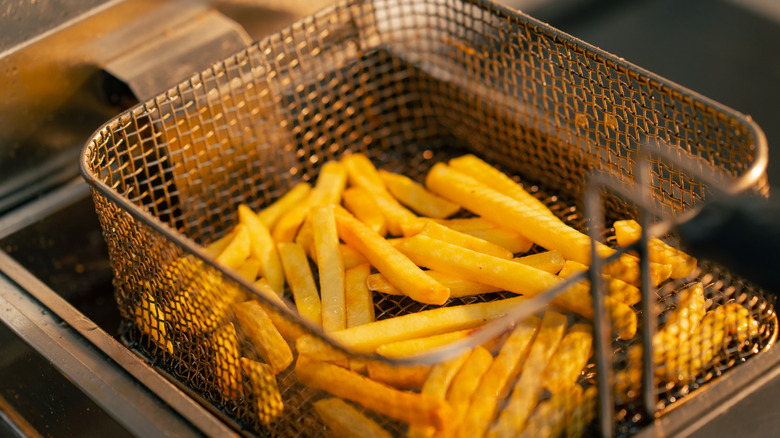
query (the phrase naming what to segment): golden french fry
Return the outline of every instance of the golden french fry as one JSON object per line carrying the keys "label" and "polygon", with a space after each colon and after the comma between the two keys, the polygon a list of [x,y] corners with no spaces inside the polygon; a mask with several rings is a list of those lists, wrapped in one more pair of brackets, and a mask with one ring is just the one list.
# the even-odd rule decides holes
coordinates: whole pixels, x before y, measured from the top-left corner
{"label": "golden french fry", "polygon": [[[617,301],[630,305],[636,304],[641,301],[641,293],[638,288],[619,279],[604,275],[604,279],[606,283],[606,289],[611,297]],[[569,260],[565,262],[558,274],[561,278],[566,278],[580,272],[587,271],[588,267],[577,262]]]}
{"label": "golden french fry", "polygon": [[[284,339],[290,342],[294,342],[305,333],[304,329],[292,319],[281,313],[271,306],[260,304],[261,306]],[[289,307],[287,303],[282,300],[264,279],[260,279],[253,284],[260,293],[281,307]]]}
{"label": "golden french fry", "polygon": [[[649,259],[653,262],[671,265],[672,269],[670,276],[675,279],[685,277],[691,274],[695,269],[697,265],[697,260],[684,252],[667,244],[661,240],[653,237],[649,242]],[[641,235],[641,227],[636,221],[631,220],[614,221],[615,235],[619,246],[624,247],[630,245],[640,239]]]}
{"label": "golden french fry", "polygon": [[706,314],[706,299],[704,295],[703,287],[702,283],[698,282],[678,292],[679,297],[676,306],[670,313],[661,329],[659,329],[654,338],[655,350],[662,351],[669,346],[675,343],[689,338]]}
{"label": "golden french fry", "polygon": [[[426,274],[450,290],[450,298],[457,298],[476,295],[486,293],[501,291],[501,289],[496,287],[458,278],[437,271],[427,270]],[[368,276],[367,281],[367,285],[370,290],[392,295],[404,295],[394,286],[380,273],[375,273]]]}
{"label": "golden french fry", "polygon": [[263,424],[270,425],[282,415],[284,406],[275,376],[270,366],[242,357],[240,361],[245,379],[245,384],[249,386],[248,390],[253,394],[256,402],[257,412],[258,417]]}
{"label": "golden french fry", "polygon": [[332,436],[336,437],[351,438],[365,438],[369,437],[378,438],[391,438],[392,435],[375,422],[341,399],[335,398],[322,399],[313,403],[313,407],[322,420],[325,425],[330,429]]}
{"label": "golden french fry", "polygon": [[350,269],[355,267],[361,264],[368,263],[368,260],[361,254],[357,251],[346,244],[340,243],[339,246],[339,250],[341,254],[345,269]]}
{"label": "golden french fry", "polygon": [[346,169],[340,162],[334,161],[324,163],[320,171],[315,186],[310,192],[308,196],[279,218],[278,222],[273,230],[272,235],[275,243],[292,242],[299,228],[308,214],[311,207],[326,204],[340,204],[341,195],[345,188],[347,177]]}
{"label": "golden french fry", "polygon": [[548,272],[552,274],[558,274],[566,262],[566,261],[558,250],[552,250],[515,258],[514,261]]}
{"label": "golden french fry", "polygon": [[428,217],[442,219],[451,216],[457,212],[460,208],[458,204],[448,201],[427,191],[422,185],[403,175],[392,173],[379,169],[378,173],[388,191],[398,200],[403,204],[407,206],[420,215]]}
{"label": "golden french fry", "polygon": [[449,290],[425,274],[422,270],[385,240],[349,214],[349,212],[336,210],[336,222],[339,235],[344,242],[357,250],[381,273],[404,294],[417,301],[430,304],[444,304],[449,297]]}
{"label": "golden french fry", "polygon": [[493,358],[490,352],[481,346],[474,348],[466,361],[461,367],[452,382],[447,394],[446,400],[451,404],[454,413],[453,423],[448,426],[444,435],[456,436],[463,422],[468,410],[470,401],[473,395],[480,385],[480,383],[493,362]]}
{"label": "golden french fry", "polygon": [[349,366],[349,358],[346,354],[330,345],[329,343],[311,335],[303,335],[296,340],[295,348],[300,355],[304,355],[315,360]]}
{"label": "golden french fry", "polygon": [[425,394],[401,391],[375,381],[351,371],[332,364],[317,361],[299,354],[295,369],[297,379],[302,384],[309,387],[327,392],[335,396],[358,403],[366,408],[394,419],[416,426],[431,426],[437,429],[442,429],[451,420],[452,410],[448,403]]}
{"label": "golden french fry", "polygon": [[467,329],[420,338],[405,340],[382,345],[375,351],[380,355],[387,358],[402,358],[412,356],[450,343],[465,338],[475,330],[473,329]]}
{"label": "golden french fry", "polygon": [[222,237],[215,241],[205,246],[204,250],[207,254],[213,258],[217,258],[217,257],[234,238],[238,230],[235,227]]}
{"label": "golden french fry", "polygon": [[[465,279],[486,284],[530,297],[540,294],[563,280],[550,273],[510,260],[498,258],[419,235],[404,239],[395,246],[417,264],[447,274],[460,276]],[[592,300],[588,289],[583,284],[577,284],[555,298],[552,303],[579,314],[588,318],[592,316]],[[606,304],[613,319],[614,329],[620,333],[620,337],[625,339],[635,336],[637,321],[636,314],[626,305],[607,297]]]}
{"label": "golden french fry", "polygon": [[554,394],[550,399],[540,403],[528,419],[527,426],[519,436],[523,438],[558,437],[562,435],[569,425],[569,421],[574,411],[583,401],[583,391],[581,386],[577,385],[573,385],[565,390]]}
{"label": "golden french fry", "polygon": [[242,373],[241,375],[239,344],[235,328],[232,323],[228,323],[215,331],[209,338],[210,343],[214,354],[214,368],[216,381],[223,395],[228,398],[236,398],[241,395]]}
{"label": "golden french fry", "polygon": [[[590,237],[565,224],[550,211],[529,194],[530,199],[526,198],[519,199],[505,195],[478,181],[470,176],[437,162],[427,174],[426,184],[431,191],[449,199],[458,199],[463,207],[491,221],[520,233],[542,247],[551,250],[559,250],[566,260],[573,260],[590,265]],[[609,274],[632,284],[638,284],[639,270],[637,259],[625,254],[618,262],[611,264]],[[614,254],[614,250],[597,241],[597,252],[601,258]],[[656,268],[656,281],[660,280],[661,272]]]}
{"label": "golden french fry", "polygon": [[308,257],[315,261],[317,260],[316,249],[314,243],[314,231],[310,219],[310,215],[304,220],[295,237],[294,242],[300,245],[304,250]]}
{"label": "golden french fry", "polygon": [[[426,394],[440,400],[445,400],[447,392],[453,380],[462,366],[471,354],[470,350],[456,357],[439,363],[433,367],[421,389],[421,393]],[[407,438],[429,438],[434,436],[436,429],[432,427],[428,427],[410,426],[407,433]]]}
{"label": "golden french fry", "polygon": [[278,374],[289,366],[294,361],[291,349],[274,324],[269,316],[256,301],[247,301],[233,306],[234,310],[241,329],[257,350],[260,355],[270,367],[273,374]]}
{"label": "golden french fry", "polygon": [[253,256],[251,256],[247,259],[238,267],[236,269],[240,276],[244,278],[248,281],[253,282],[257,279],[261,268],[261,264],[260,260]]}
{"label": "golden french fry", "polygon": [[372,380],[400,389],[411,389],[418,390],[422,387],[428,376],[431,370],[432,366],[428,365],[393,365],[381,361],[371,360],[366,362],[366,366],[368,375]]}
{"label": "golden french fry", "polygon": [[429,237],[486,254],[501,258],[510,259],[513,257],[513,253],[506,249],[490,242],[451,229],[431,221],[428,221],[418,233]]}
{"label": "golden french fry", "polygon": [[[262,270],[262,275],[276,292],[281,296],[284,292],[285,276],[277,250],[276,246],[269,231],[256,214],[246,206],[242,204],[238,207],[239,223],[244,224],[249,233],[251,243],[250,250],[252,256],[260,261],[260,265]],[[250,281],[254,281],[253,277]]]}
{"label": "golden french fry", "polygon": [[345,296],[346,318],[346,327],[353,327],[375,321],[373,297],[372,293],[367,286],[367,277],[369,276],[371,268],[369,264],[365,263],[357,266],[346,271],[345,276]]}
{"label": "golden french fry", "polygon": [[542,376],[543,386],[553,394],[561,393],[575,385],[590,356],[593,339],[591,326],[587,324],[575,324],[570,329],[561,342],[558,349],[552,357]]}
{"label": "golden french fry", "polygon": [[596,417],[597,413],[597,408],[598,392],[596,386],[592,386],[585,390],[580,403],[575,405],[567,422],[566,428],[566,438],[578,438],[584,436],[587,429]]}
{"label": "golden french fry", "polygon": [[217,262],[231,269],[237,269],[250,255],[251,247],[251,243],[249,231],[245,225],[239,223],[235,228],[235,233],[233,237],[216,258]]}
{"label": "golden french fry", "polygon": [[[504,315],[515,306],[526,301],[522,296],[488,302],[438,308],[404,315],[393,318],[378,320],[374,322],[330,333],[331,338],[342,345],[360,353],[374,353],[379,346],[394,342],[468,329],[482,325],[489,321]],[[299,353],[308,354],[301,346],[299,338],[298,349]]]}
{"label": "golden french fry", "polygon": [[293,295],[298,312],[302,317],[317,325],[322,325],[322,309],[319,294],[316,287],[306,254],[300,245],[293,243],[279,243],[278,247],[286,277]]}
{"label": "golden french fry", "polygon": [[135,306],[134,312],[136,324],[156,345],[169,353],[173,354],[173,345],[166,335],[165,321],[166,319],[165,313],[156,305],[153,297],[147,292],[142,295],[140,300]]}
{"label": "golden french fry", "polygon": [[504,343],[495,359],[485,374],[479,386],[473,394],[469,408],[461,425],[459,435],[465,437],[482,437],[495,415],[497,407],[501,405],[509,389],[508,385],[513,381],[519,373],[541,322],[538,317],[532,317],[518,323]]}
{"label": "golden french fry", "polygon": [[[430,219],[444,226],[468,235],[482,239],[505,248],[514,254],[524,253],[531,249],[533,242],[517,232],[498,225],[479,217],[473,217],[469,218],[441,219]],[[404,235],[412,235],[419,231],[425,223],[420,221],[408,227],[408,233],[405,231]]]}
{"label": "golden french fry", "polygon": [[347,320],[345,300],[345,273],[338,245],[339,240],[337,232],[333,205],[319,205],[312,208],[310,216],[314,237],[319,275],[320,292],[322,315],[322,327],[326,332],[345,329],[347,325]]}
{"label": "golden french fry", "polygon": [[542,390],[542,375],[552,356],[558,347],[566,329],[566,318],[563,314],[547,311],[544,316],[540,328],[534,341],[527,359],[523,365],[519,380],[515,384],[506,406],[500,412],[496,423],[488,429],[487,437],[515,437],[524,429],[526,422],[537,402]]}
{"label": "golden french fry", "polygon": [[300,182],[294,187],[270,205],[259,212],[257,216],[265,226],[269,230],[273,229],[276,223],[280,217],[294,206],[298,204],[306,198],[310,192],[311,186],[305,182]]}
{"label": "golden french fry", "polygon": [[387,231],[387,223],[386,219],[379,209],[373,196],[367,191],[359,187],[352,187],[344,191],[342,198],[343,203],[346,209],[351,212],[354,216],[379,235],[384,236]]}
{"label": "golden french fry", "polygon": [[341,160],[347,170],[348,177],[351,185],[359,187],[373,195],[375,203],[386,219],[387,223],[387,230],[390,234],[398,236],[402,234],[401,225],[408,222],[413,222],[417,220],[417,216],[413,213],[404,207],[394,198],[390,195],[372,162],[364,154],[351,154]]}

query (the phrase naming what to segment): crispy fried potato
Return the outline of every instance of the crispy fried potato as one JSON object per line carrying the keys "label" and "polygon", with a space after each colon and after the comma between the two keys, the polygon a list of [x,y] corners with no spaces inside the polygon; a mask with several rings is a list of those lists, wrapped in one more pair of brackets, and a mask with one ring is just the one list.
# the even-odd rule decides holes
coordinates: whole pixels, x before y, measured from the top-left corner
{"label": "crispy fried potato", "polygon": [[263,424],[270,425],[282,415],[284,406],[275,376],[270,366],[242,357],[240,361],[244,377],[244,384],[249,386],[248,390],[252,393],[256,402],[257,413],[258,417]]}
{"label": "crispy fried potato", "polygon": [[342,240],[362,254],[381,273],[404,294],[417,301],[432,304],[443,304],[449,297],[449,289],[429,277],[417,266],[397,250],[383,238],[368,228],[344,210],[336,210],[336,221],[338,233]]}
{"label": "crispy fried potato", "polygon": [[[421,389],[421,393],[426,394],[440,400],[444,400],[453,380],[462,366],[471,354],[470,350],[454,358],[439,363],[433,367]],[[407,438],[429,438],[435,435],[436,429],[432,427],[426,427],[410,426],[407,433]]]}
{"label": "crispy fried potato", "polygon": [[[276,293],[280,295],[284,293],[285,276],[277,250],[276,246],[272,238],[270,233],[264,224],[252,210],[242,204],[238,207],[239,223],[244,224],[248,230],[251,243],[250,250],[252,256],[260,261],[262,275],[268,282]],[[256,280],[253,277],[251,281]]]}
{"label": "crispy fried potato", "polygon": [[228,323],[215,331],[208,339],[214,355],[213,361],[216,381],[222,393],[225,397],[234,399],[241,395],[242,376],[240,365],[240,358],[239,343],[235,328],[232,323]]}
{"label": "crispy fried potato", "polygon": [[252,343],[262,358],[269,366],[273,374],[278,374],[289,366],[293,360],[292,351],[268,315],[256,301],[247,301],[233,306],[234,310],[241,329]]}
{"label": "crispy fried potato", "polygon": [[392,365],[386,362],[374,360],[366,361],[366,365],[368,376],[373,380],[400,389],[411,389],[420,390],[433,367],[429,365]]}
{"label": "crispy fried potato", "polygon": [[440,220],[431,219],[440,224],[457,231],[482,239],[500,246],[507,249],[514,254],[524,253],[531,249],[533,242],[517,232],[488,221],[480,217],[473,217],[469,218],[460,218]]}
{"label": "crispy fried potato", "polygon": [[243,262],[236,270],[239,274],[243,278],[250,282],[254,282],[258,278],[258,274],[260,274],[261,264],[260,260],[253,256],[251,256]]}
{"label": "crispy fried potato", "polygon": [[213,258],[217,258],[220,254],[234,238],[238,230],[235,227],[222,237],[204,247],[204,251]]}
{"label": "crispy fried potato", "polygon": [[431,336],[400,341],[382,345],[375,351],[380,355],[387,358],[402,358],[411,356],[422,353],[467,337],[470,334],[474,332],[474,328],[445,333]]}
{"label": "crispy fried potato", "polygon": [[[457,298],[476,295],[486,293],[501,291],[501,289],[496,287],[458,278],[437,271],[427,270],[426,274],[450,290],[450,298]],[[368,276],[367,281],[367,285],[370,290],[392,295],[404,295],[394,286],[380,273],[375,273]]]}
{"label": "crispy fried potato", "polygon": [[[679,278],[683,278],[691,274],[695,269],[697,265],[697,260],[684,252],[667,244],[661,240],[653,237],[649,242],[649,259],[653,262],[670,265],[672,269],[670,276],[675,279]],[[630,245],[640,239],[641,235],[641,227],[636,221],[631,220],[614,221],[615,235],[619,246],[624,247]]]}
{"label": "crispy fried potato", "polygon": [[487,437],[498,437],[502,436],[511,437],[517,436],[525,427],[527,420],[537,403],[542,390],[542,375],[563,337],[566,327],[566,318],[563,314],[547,311],[544,316],[539,330],[528,357],[523,365],[519,380],[515,384],[506,406],[499,413],[497,421],[488,431]]}
{"label": "crispy fried potato", "polygon": [[[271,306],[260,304],[260,305],[269,317],[284,339],[290,342],[295,342],[301,336],[305,334],[304,329],[291,318],[279,312]],[[254,287],[264,296],[282,308],[289,308],[288,303],[282,300],[275,292],[265,280],[261,278],[254,283]]]}
{"label": "crispy fried potato", "polygon": [[[641,293],[638,288],[621,280],[604,275],[604,280],[606,284],[606,289],[611,297],[617,301],[630,305],[636,304],[641,301]],[[577,262],[568,260],[557,274],[561,277],[566,278],[580,272],[587,271],[588,267]]]}
{"label": "crispy fried potato", "polygon": [[482,437],[495,415],[497,407],[501,405],[509,390],[507,385],[514,381],[520,370],[530,349],[531,343],[537,332],[541,322],[538,317],[532,317],[518,323],[504,343],[495,359],[485,374],[482,381],[472,397],[469,408],[461,424],[459,436],[466,437]]}
{"label": "crispy fried potato", "polygon": [[554,274],[558,274],[563,267],[566,261],[559,251],[553,250],[515,258],[514,261]]}
{"label": "crispy fried potato", "polygon": [[346,244],[340,243],[339,246],[339,250],[341,254],[345,269],[350,269],[362,264],[368,263],[368,260],[364,256],[354,249]]}
{"label": "crispy fried potato", "polygon": [[368,227],[378,234],[384,236],[387,231],[387,223],[386,219],[379,209],[373,196],[367,191],[359,187],[352,187],[344,191],[342,197],[345,208]]}
{"label": "crispy fried potato", "polygon": [[560,437],[571,423],[569,422],[575,409],[583,402],[583,391],[581,386],[577,385],[573,385],[565,390],[554,394],[550,399],[540,403],[528,419],[527,426],[519,436],[523,438]]}
{"label": "crispy fried potato", "polygon": [[593,339],[591,326],[587,324],[575,324],[570,329],[561,342],[558,349],[552,357],[542,376],[543,386],[553,394],[561,393],[575,385],[590,357]]}
{"label": "crispy fried potato", "polygon": [[322,312],[322,327],[326,332],[345,329],[347,325],[347,321],[345,297],[345,273],[338,245],[339,240],[336,228],[333,205],[320,205],[312,208],[310,218],[313,229],[319,275],[320,292]]}
{"label": "crispy fried potato", "polygon": [[456,231],[431,221],[428,221],[418,233],[426,236],[479,252],[501,258],[510,259],[513,257],[513,253],[502,247],[482,239],[463,233]]}
{"label": "crispy fried potato", "polygon": [[165,321],[166,319],[165,313],[155,304],[155,300],[149,292],[145,292],[141,297],[140,301],[135,305],[134,309],[135,321],[138,326],[156,345],[169,353],[173,354],[173,345],[166,335]]}
{"label": "crispy fried potato", "polygon": [[450,436],[456,436],[468,411],[470,401],[473,395],[480,385],[480,383],[489,369],[493,361],[493,357],[490,352],[481,346],[477,346],[472,351],[465,363],[463,364],[452,382],[447,394],[446,398],[452,407],[454,412],[453,423],[449,425],[445,431],[445,435]]}
{"label": "crispy fried potato", "polygon": [[[331,338],[342,345],[360,353],[373,353],[382,345],[404,340],[419,338],[476,327],[505,314],[513,307],[525,301],[522,296],[489,302],[438,308],[381,320],[355,327],[330,333]],[[298,349],[299,353],[310,354],[301,347],[299,338]]]}
{"label": "crispy fried potato", "polygon": [[238,269],[250,255],[251,247],[251,241],[249,231],[242,223],[235,226],[235,233],[232,238],[216,258],[216,261],[226,267],[233,269]]}
{"label": "crispy fried potato", "polygon": [[269,231],[274,227],[279,218],[293,207],[303,201],[309,194],[311,187],[307,182],[301,182],[294,187],[273,203],[259,212],[257,216]]}
{"label": "crispy fried potato", "polygon": [[319,400],[313,403],[313,407],[323,422],[329,429],[333,437],[354,438],[390,438],[393,436],[375,422],[341,399],[333,397]]}
{"label": "crispy fried potato", "polygon": [[278,247],[286,277],[293,294],[298,313],[304,318],[315,324],[322,325],[322,309],[319,295],[309,266],[308,259],[304,251],[300,245],[293,243],[280,243]]}
{"label": "crispy fried potato", "polygon": [[327,392],[335,396],[358,403],[366,408],[389,417],[412,425],[425,427],[430,426],[441,430],[452,418],[452,409],[446,401],[439,400],[426,394],[401,391],[375,381],[351,371],[332,364],[317,361],[299,354],[295,369],[297,379],[302,384],[309,387]]}
{"label": "crispy fried potato", "polygon": [[457,212],[460,208],[458,204],[448,201],[427,191],[422,185],[403,175],[392,173],[379,169],[378,173],[388,191],[399,201],[420,215],[428,217],[442,219],[451,216]]}
{"label": "crispy fried potato", "polygon": [[346,327],[353,327],[375,321],[373,297],[372,293],[367,286],[367,277],[369,276],[371,268],[369,264],[365,263],[357,266],[346,271],[345,276],[345,291]]}

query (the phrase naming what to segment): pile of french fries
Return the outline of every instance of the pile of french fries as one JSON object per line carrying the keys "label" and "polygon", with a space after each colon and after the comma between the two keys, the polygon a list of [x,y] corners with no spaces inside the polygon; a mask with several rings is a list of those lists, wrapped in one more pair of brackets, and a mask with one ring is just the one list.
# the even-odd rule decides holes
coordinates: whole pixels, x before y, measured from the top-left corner
{"label": "pile of french fries", "polygon": [[[205,252],[255,285],[258,292],[282,307],[288,306],[284,290],[291,291],[292,310],[348,351],[392,359],[407,358],[456,341],[589,266],[590,238],[565,223],[513,179],[471,154],[433,165],[422,185],[406,176],[377,169],[365,155],[353,154],[323,164],[315,184],[301,183],[258,213],[243,205],[238,208],[238,223],[226,236],[206,246]],[[238,293],[212,297],[183,290],[174,307],[160,305],[149,295],[135,314],[138,324],[159,347],[171,352],[173,347],[164,330],[166,321],[176,328],[209,335],[220,389],[227,398],[240,399],[252,393],[259,421],[270,425],[282,415],[284,407],[275,377],[295,363],[294,370],[298,383],[331,395],[313,403],[313,410],[336,436],[391,436],[376,420],[385,418],[405,424],[408,437],[579,436],[594,418],[595,389],[579,381],[592,353],[592,303],[588,285],[582,282],[561,293],[544,313],[519,322],[501,337],[435,365],[398,366],[384,360],[359,360],[304,332],[267,305]],[[680,302],[654,339],[659,377],[669,381],[691,378],[714,356],[726,336],[749,337],[756,326],[744,307],[729,304],[705,313],[701,285],[682,291]],[[615,336],[627,340],[635,336],[638,318],[631,306],[640,301],[638,259],[626,254],[605,270],[606,304]],[[696,269],[696,260],[655,238],[650,247],[653,280],[657,285],[670,278],[685,278]],[[428,305],[425,311],[376,320],[374,296],[397,295]],[[622,247],[637,240],[640,230],[634,221],[615,222],[617,241]],[[635,391],[636,368],[632,366],[617,379],[627,392]],[[452,305],[451,299],[503,292],[482,303]],[[598,242],[598,253],[605,257],[615,251]],[[243,351],[247,339],[257,352]]]}

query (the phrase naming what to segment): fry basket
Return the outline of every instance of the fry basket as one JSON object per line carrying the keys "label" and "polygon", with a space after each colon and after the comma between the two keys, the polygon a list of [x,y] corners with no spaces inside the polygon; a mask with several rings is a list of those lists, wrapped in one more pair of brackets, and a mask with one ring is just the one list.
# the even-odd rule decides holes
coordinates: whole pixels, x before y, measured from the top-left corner
{"label": "fry basket", "polygon": [[[202,248],[226,234],[237,221],[237,206],[244,204],[257,211],[282,196],[298,182],[314,182],[323,164],[354,152],[364,153],[380,168],[406,174],[422,182],[431,165],[471,152],[512,176],[566,223],[586,233],[589,227],[582,201],[589,177],[594,171],[609,178],[617,187],[641,184],[660,219],[686,213],[720,191],[750,190],[766,195],[766,141],[760,129],[747,117],[518,12],[481,0],[343,0],[261,41],[109,121],[88,141],[81,158],[82,174],[89,184],[113,265],[115,290],[125,344],[244,433],[275,436],[325,436],[328,432],[311,404],[327,395],[299,384],[292,366],[276,376],[254,378],[241,356],[259,362],[257,347],[245,342],[231,309],[232,303],[252,298],[293,327],[339,349],[325,334],[264,296],[232,270],[223,269]],[[564,409],[564,415],[579,415],[580,433],[627,436],[733,368],[771,346],[777,333],[772,299],[722,267],[700,260],[696,272],[647,292],[634,309],[659,309],[640,320],[640,331],[633,339],[596,342],[601,353],[607,351],[609,377],[601,387],[594,359],[581,374],[578,386],[612,391],[608,407],[587,398],[586,410]],[[663,325],[667,314],[677,306],[679,291],[696,282],[703,284],[708,310],[734,301],[746,308],[756,325],[749,335],[718,338],[718,351],[689,379],[625,388],[626,374],[648,340],[642,324]],[[649,142],[663,143],[665,151],[696,164],[698,171],[717,176],[717,187],[662,156],[648,159],[649,178],[638,180],[642,147]],[[606,196],[604,243],[616,247],[610,228],[611,220],[638,218],[637,200]],[[404,298],[374,293],[377,320],[433,308]],[[407,424],[352,404],[394,435],[405,435]],[[503,292],[449,300],[447,306],[502,299],[513,295]],[[515,322],[506,318],[494,322],[509,331]],[[351,361],[366,360],[366,356],[346,351]],[[482,345],[500,346],[502,334]],[[674,235],[658,236],[674,243]]]}

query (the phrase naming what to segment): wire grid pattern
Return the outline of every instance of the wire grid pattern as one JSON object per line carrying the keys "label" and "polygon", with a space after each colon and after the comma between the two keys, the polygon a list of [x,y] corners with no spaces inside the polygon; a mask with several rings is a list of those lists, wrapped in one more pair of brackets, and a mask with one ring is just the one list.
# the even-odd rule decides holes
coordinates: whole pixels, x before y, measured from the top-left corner
{"label": "wire grid pattern", "polygon": [[[256,295],[246,284],[199,258],[194,243],[205,244],[223,235],[236,221],[236,208],[241,202],[256,210],[272,202],[300,181],[314,181],[322,164],[351,152],[365,152],[378,166],[410,175],[420,181],[432,164],[471,151],[523,180],[562,217],[581,230],[586,225],[577,207],[589,171],[602,171],[627,184],[634,179],[637,150],[647,140],[658,140],[687,156],[699,157],[702,169],[715,170],[727,185],[751,172],[765,146],[759,129],[745,117],[520,14],[483,1],[435,0],[405,1],[343,1],[256,44],[107,123],[87,145],[83,158],[84,176],[95,185],[94,197],[112,259],[119,307],[126,322],[127,341],[246,428],[274,435],[316,435],[324,432],[308,404],[315,393],[298,385],[289,370],[277,379],[285,407],[284,419],[269,426],[257,420],[258,401],[270,396],[230,379],[238,364],[214,362],[215,351],[226,348],[214,333],[233,321],[228,308],[232,301]],[[654,198],[671,212],[684,211],[704,199],[709,189],[669,163],[655,161],[650,183]],[[393,316],[424,308],[408,301],[377,298],[377,315]],[[718,278],[709,289],[714,297],[724,297],[731,286]],[[616,219],[631,210],[616,202],[609,214]],[[751,183],[758,191],[767,191],[763,173]],[[238,332],[231,340],[255,357]],[[224,395],[232,391],[248,394],[244,403]],[[387,427],[400,434],[403,426],[385,420]],[[759,293],[748,289],[745,302],[755,301]],[[182,322],[158,316],[172,313],[181,316]]]}

